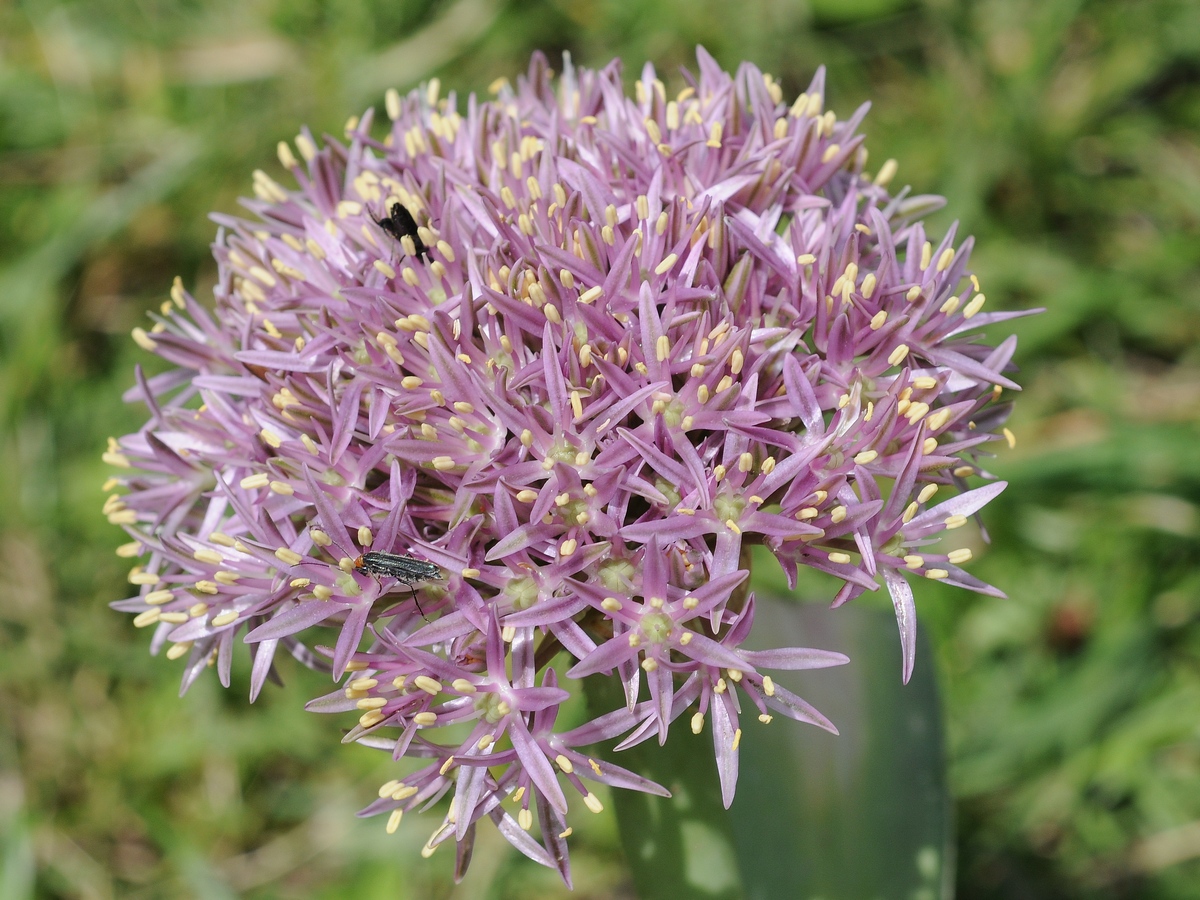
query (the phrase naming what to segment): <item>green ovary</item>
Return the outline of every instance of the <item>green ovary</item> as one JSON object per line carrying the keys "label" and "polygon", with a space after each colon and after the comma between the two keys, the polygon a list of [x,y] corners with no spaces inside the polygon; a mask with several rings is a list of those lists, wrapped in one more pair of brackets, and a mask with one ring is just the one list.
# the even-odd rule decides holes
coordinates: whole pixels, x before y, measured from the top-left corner
{"label": "green ovary", "polygon": [[538,586],[534,579],[527,576],[518,576],[509,580],[504,589],[504,593],[512,600],[513,606],[516,611],[527,609],[535,603],[538,597]]}
{"label": "green ovary", "polygon": [[491,724],[495,724],[502,720],[512,710],[499,694],[489,692],[478,697],[475,701],[475,706],[482,714],[483,718]]}
{"label": "green ovary", "polygon": [[627,584],[631,583],[636,572],[633,564],[626,560],[612,560],[601,564],[598,570],[598,574],[606,589],[613,592],[621,591]]}
{"label": "green ovary", "polygon": [[642,633],[646,640],[651,643],[662,644],[668,640],[674,628],[674,620],[664,612],[651,612],[644,615],[641,620],[640,627]]}
{"label": "green ovary", "polygon": [[739,496],[723,494],[714,499],[714,510],[719,521],[723,522],[730,520],[738,522],[746,506],[746,500]]}

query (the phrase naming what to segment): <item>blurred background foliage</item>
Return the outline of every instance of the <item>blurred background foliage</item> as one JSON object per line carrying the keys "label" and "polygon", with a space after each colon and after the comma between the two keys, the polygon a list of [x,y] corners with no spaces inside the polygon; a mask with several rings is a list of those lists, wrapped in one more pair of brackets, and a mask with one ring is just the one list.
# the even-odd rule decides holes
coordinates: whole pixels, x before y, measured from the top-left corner
{"label": "blurred background foliage", "polygon": [[[396,836],[352,816],[385,777],[385,757],[337,745],[337,723],[300,710],[325,685],[296,667],[249,709],[244,671],[230,693],[203,682],[182,701],[175,697],[179,664],[146,656],[147,637],[105,604],[126,594],[125,568],[111,551],[124,537],[99,515],[105,438],[137,428],[144,414],[119,402],[142,355],[127,336],[164,297],[175,274],[202,297],[213,281],[210,210],[235,211],[256,167],[281,177],[273,148],[304,124],[338,135],[346,117],[435,75],[461,95],[523,70],[533,49],[595,65],[621,54],[632,77],[649,58],[673,87],[701,42],[728,68],[749,58],[798,94],[819,63],[829,66],[829,106],[844,116],[866,98],[875,104],[865,126],[874,163],[897,157],[901,182],[950,198],[938,228],[957,218],[978,238],[975,266],[993,304],[1050,310],[1018,324],[1024,393],[1013,425],[1019,443],[993,466],[1012,486],[984,515],[994,539],[974,570],[1012,596],[1002,602],[923,583],[917,602],[942,679],[958,820],[960,898],[1200,898],[1200,70],[1200,3],[1172,0],[434,0],[0,0],[0,498],[0,867],[2,898],[551,897],[564,893],[555,878],[483,837],[469,879],[453,887],[447,852],[423,862],[416,853],[433,823],[410,817]],[[633,896],[609,814],[576,824],[576,897]]]}

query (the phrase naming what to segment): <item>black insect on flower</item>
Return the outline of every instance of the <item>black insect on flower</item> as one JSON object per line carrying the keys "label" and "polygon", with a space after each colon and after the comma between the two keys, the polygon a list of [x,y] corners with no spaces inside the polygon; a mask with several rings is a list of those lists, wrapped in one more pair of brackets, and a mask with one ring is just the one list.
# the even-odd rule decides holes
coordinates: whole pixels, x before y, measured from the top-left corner
{"label": "black insect on flower", "polygon": [[413,590],[413,598],[419,612],[424,615],[412,586],[417,583],[441,577],[442,573],[440,568],[434,564],[405,555],[376,551],[369,551],[354,558],[352,562],[354,568],[358,573],[379,577],[389,577],[404,582]]}
{"label": "black insect on flower", "polygon": [[406,207],[397,201],[391,204],[389,216],[375,221],[379,226],[404,246],[403,238],[407,236],[411,239],[414,249],[414,254],[417,258],[428,257],[428,250],[418,233],[418,227],[412,215]]}

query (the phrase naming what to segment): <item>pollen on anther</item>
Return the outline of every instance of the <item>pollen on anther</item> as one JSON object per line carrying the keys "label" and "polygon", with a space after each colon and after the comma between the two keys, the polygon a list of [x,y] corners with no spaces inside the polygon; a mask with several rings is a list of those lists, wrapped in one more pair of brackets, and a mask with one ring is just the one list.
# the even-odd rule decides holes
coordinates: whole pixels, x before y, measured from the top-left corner
{"label": "pollen on anther", "polygon": [[403,809],[395,809],[390,814],[386,824],[385,830],[388,835],[393,834],[397,831],[402,819],[404,811]]}

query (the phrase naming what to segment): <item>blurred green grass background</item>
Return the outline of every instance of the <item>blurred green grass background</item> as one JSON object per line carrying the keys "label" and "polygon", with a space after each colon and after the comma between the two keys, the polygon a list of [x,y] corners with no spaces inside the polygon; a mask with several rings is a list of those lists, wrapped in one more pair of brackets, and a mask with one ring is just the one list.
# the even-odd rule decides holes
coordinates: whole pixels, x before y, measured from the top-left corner
{"label": "blurred green grass background", "polygon": [[[1047,314],[1017,323],[1024,390],[1013,425],[1019,441],[992,469],[1013,484],[984,514],[994,540],[973,570],[1011,595],[999,602],[924,583],[917,601],[942,673],[958,819],[959,898],[1200,898],[1200,158],[1200,4],[1186,0],[862,0],[394,0],[10,0],[0,3],[0,418],[0,768],[0,898],[560,897],[558,880],[483,836],[470,877],[455,888],[446,851],[424,862],[416,852],[435,822],[410,817],[395,837],[351,815],[386,777],[384,757],[337,744],[337,722],[301,711],[326,685],[296,665],[250,709],[244,670],[230,693],[208,679],[179,701],[176,664],[146,656],[148,637],[105,606],[126,593],[125,567],[111,552],[124,537],[101,517],[104,439],[137,428],[143,413],[119,402],[142,355],[127,336],[165,296],[176,274],[201,297],[214,280],[208,210],[235,211],[256,167],[280,176],[273,147],[305,124],[336,135],[349,115],[434,75],[461,95],[523,70],[533,49],[595,65],[621,54],[631,76],[650,58],[672,85],[701,42],[728,68],[749,58],[797,94],[821,62],[829,67],[829,106],[844,116],[866,98],[875,103],[865,125],[873,161],[900,160],[899,182],[949,197],[937,228],[957,217],[978,242],[974,265],[994,305],[1048,307]],[[633,897],[609,814],[575,823],[575,897]]]}

